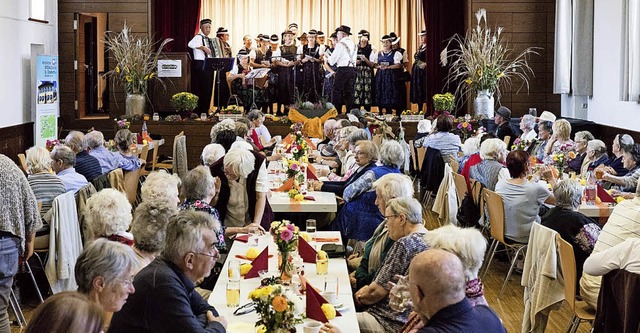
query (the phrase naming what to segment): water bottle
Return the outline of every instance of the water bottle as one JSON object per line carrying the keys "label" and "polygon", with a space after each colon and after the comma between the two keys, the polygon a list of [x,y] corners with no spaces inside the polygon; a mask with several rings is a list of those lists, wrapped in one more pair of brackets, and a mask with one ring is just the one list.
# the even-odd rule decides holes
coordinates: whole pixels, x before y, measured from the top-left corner
{"label": "water bottle", "polygon": [[597,191],[596,178],[593,172],[591,170],[587,172],[586,181],[585,194],[585,198],[587,205],[595,205],[596,201]]}
{"label": "water bottle", "polygon": [[143,121],[142,130],[141,130],[143,137],[146,135],[148,135],[148,131],[146,121]]}

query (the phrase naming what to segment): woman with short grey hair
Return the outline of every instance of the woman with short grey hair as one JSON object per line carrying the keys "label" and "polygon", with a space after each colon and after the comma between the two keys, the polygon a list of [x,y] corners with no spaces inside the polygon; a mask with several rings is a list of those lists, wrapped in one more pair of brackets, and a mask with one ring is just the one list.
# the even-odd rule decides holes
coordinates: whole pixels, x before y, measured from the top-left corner
{"label": "woman with short grey hair", "polygon": [[133,237],[128,231],[132,220],[132,216],[131,212],[132,208],[125,194],[117,190],[110,188],[106,188],[94,194],[87,200],[84,213],[85,219],[84,233],[85,241],[89,241],[101,237],[128,245],[133,245]]}
{"label": "woman with short grey hair", "polygon": [[165,201],[150,202],[148,201],[140,204],[136,208],[131,226],[131,232],[134,237],[134,243],[133,248],[138,260],[138,271],[152,262],[159,253],[165,242],[165,232],[166,226],[170,218],[175,215],[178,211],[176,206]]}
{"label": "woman with short grey hair", "polygon": [[212,165],[215,162],[224,156],[226,150],[219,144],[213,143],[205,146],[202,151],[201,158],[203,165],[208,166]]}
{"label": "woman with short grey hair", "polygon": [[604,163],[602,167],[604,171],[612,175],[619,176],[624,176],[630,171],[624,167],[623,158],[624,152],[632,150],[634,143],[634,139],[630,135],[626,134],[618,134],[614,139],[612,145],[612,151],[613,155]]}
{"label": "woman with short grey hair", "polygon": [[553,190],[554,195],[556,199],[556,206],[550,209],[541,219],[541,224],[558,232],[563,239],[572,245],[576,262],[577,276],[576,284],[582,276],[582,270],[584,262],[590,255],[600,234],[601,229],[595,221],[579,212],[578,209],[581,203],[583,190],[579,182],[574,179],[566,179],[557,183]]}
{"label": "woman with short grey hair", "polygon": [[112,313],[119,311],[126,301],[129,295],[134,293],[133,278],[137,272],[137,260],[131,247],[105,239],[97,239],[86,246],[79,256],[75,266],[75,278],[78,285],[78,291],[86,295],[102,307],[105,312]]}
{"label": "woman with short grey hair", "polygon": [[500,179],[510,179],[508,171],[503,164],[507,150],[504,140],[497,139],[488,139],[483,142],[480,148],[480,156],[482,161],[469,169],[469,178],[478,181],[487,188],[492,191],[495,191],[495,186]]}
{"label": "woman with short grey hair", "polygon": [[584,169],[589,163],[588,159],[586,159],[587,155],[588,141],[594,140],[594,136],[588,131],[580,131],[574,134],[575,149],[576,157],[568,161],[567,165],[569,169],[577,174],[582,174],[582,169]]}
{"label": "woman with short grey hair", "polygon": [[181,184],[180,178],[174,174],[170,174],[164,170],[158,170],[150,173],[146,178],[141,187],[141,198],[143,202],[164,202],[176,206],[180,203],[179,194],[179,188]]}
{"label": "woman with short grey hair", "polygon": [[[400,173],[400,167],[404,162],[404,151],[397,141],[389,140],[383,142],[380,148],[380,159],[381,165],[373,166],[354,181],[346,186],[342,196],[345,202],[344,206],[338,213],[331,226],[335,230],[341,231],[343,239],[350,239],[356,242],[364,242],[370,239],[378,226],[383,220],[383,216],[376,206],[376,195],[372,188],[375,181],[388,174]],[[358,147],[362,146],[359,141]],[[357,154],[356,158],[361,158]]]}
{"label": "woman with short grey hair", "polygon": [[586,175],[587,170],[593,170],[605,164],[609,159],[607,155],[607,149],[605,144],[603,141],[596,139],[589,141],[587,147],[587,151],[585,159],[588,160],[588,163],[583,163],[583,166],[581,170],[581,174]]}
{"label": "woman with short grey hair", "polygon": [[[52,161],[49,151],[42,147],[32,147],[26,151],[27,175],[28,182],[31,189],[35,195],[37,201],[41,203],[40,213],[43,217],[51,209],[53,201],[57,196],[66,192],[65,186],[60,178],[55,174],[50,172]],[[44,228],[43,232],[47,231],[48,235],[48,228]]]}
{"label": "woman with short grey hair", "polygon": [[537,138],[537,134],[534,129],[535,125],[535,117],[526,113],[521,119],[520,124],[519,123],[520,128],[523,132],[521,136],[520,135],[520,140],[525,141],[532,141]]}

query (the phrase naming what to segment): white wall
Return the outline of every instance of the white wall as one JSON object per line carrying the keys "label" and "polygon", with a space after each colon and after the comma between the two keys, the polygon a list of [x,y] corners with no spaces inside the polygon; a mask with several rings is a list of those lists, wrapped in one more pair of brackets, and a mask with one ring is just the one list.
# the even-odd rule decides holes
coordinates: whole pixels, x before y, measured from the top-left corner
{"label": "white wall", "polygon": [[57,30],[57,0],[46,0],[46,19],[50,22],[47,24],[28,21],[30,1],[26,0],[0,0],[0,44],[3,48],[0,52],[0,128],[32,121],[31,117],[30,62],[31,44],[44,44],[45,54],[58,55]]}
{"label": "white wall", "polygon": [[[633,102],[627,102],[621,101],[622,53],[623,4],[625,0],[594,0],[594,54],[593,97],[588,101],[587,119],[598,123],[631,130],[640,130],[640,104]],[[562,114],[568,116],[577,115],[576,110],[581,108],[584,102],[583,97],[576,97],[562,96]]]}

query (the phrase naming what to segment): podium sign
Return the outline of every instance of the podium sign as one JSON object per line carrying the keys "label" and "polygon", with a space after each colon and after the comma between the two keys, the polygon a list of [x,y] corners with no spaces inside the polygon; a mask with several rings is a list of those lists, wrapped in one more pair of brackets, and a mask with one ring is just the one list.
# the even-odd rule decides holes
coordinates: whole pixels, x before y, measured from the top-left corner
{"label": "podium sign", "polygon": [[166,52],[161,55],[158,61],[158,75],[161,79],[163,83],[157,82],[153,82],[151,86],[149,97],[151,102],[151,110],[148,110],[149,113],[159,112],[163,113],[174,112],[170,104],[170,100],[173,95],[180,92],[190,92],[191,88],[190,57],[188,53],[184,52]]}
{"label": "podium sign", "polygon": [[44,147],[47,140],[52,140],[57,139],[57,121],[59,114],[59,71],[58,56],[38,55],[36,59],[36,82],[32,98],[36,98],[35,111],[35,116],[34,137],[35,145]]}

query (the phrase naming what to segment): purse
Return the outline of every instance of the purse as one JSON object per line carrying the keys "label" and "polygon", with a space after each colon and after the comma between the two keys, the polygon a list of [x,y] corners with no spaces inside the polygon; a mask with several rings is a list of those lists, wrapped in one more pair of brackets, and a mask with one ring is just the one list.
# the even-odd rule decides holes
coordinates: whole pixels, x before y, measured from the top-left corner
{"label": "purse", "polygon": [[346,250],[344,246],[340,244],[326,244],[322,245],[321,250],[326,252],[329,258],[344,258],[346,254]]}

